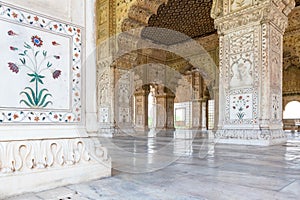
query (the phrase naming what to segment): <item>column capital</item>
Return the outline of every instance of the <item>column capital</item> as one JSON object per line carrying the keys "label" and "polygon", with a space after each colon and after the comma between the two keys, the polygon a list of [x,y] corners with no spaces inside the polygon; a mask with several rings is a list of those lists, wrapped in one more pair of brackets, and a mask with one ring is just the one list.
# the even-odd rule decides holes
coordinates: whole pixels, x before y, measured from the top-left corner
{"label": "column capital", "polygon": [[213,6],[211,12],[211,17],[215,19],[215,27],[218,31],[219,34],[224,34],[229,31],[239,27],[251,24],[252,25],[265,23],[270,21],[276,27],[283,33],[288,24],[288,19],[287,17],[290,12],[295,6],[295,0],[253,0],[255,1],[247,0],[242,1],[240,0],[213,0]]}
{"label": "column capital", "polygon": [[150,86],[149,85],[145,85],[137,89],[136,90],[134,93],[135,96],[148,96],[150,92]]}

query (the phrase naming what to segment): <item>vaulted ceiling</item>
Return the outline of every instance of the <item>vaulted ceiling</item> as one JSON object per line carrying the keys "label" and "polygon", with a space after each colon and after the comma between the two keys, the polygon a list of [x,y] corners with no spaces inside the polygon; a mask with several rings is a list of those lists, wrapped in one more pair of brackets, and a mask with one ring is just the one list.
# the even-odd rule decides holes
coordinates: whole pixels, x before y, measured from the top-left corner
{"label": "vaulted ceiling", "polygon": [[[214,25],[214,20],[210,17],[210,13],[212,6],[212,0],[143,0],[139,0],[137,6],[132,7],[129,13],[129,17],[123,23],[123,31],[144,26],[153,27],[164,28],[164,30],[160,29],[143,29],[142,36],[157,43],[168,45],[176,44],[192,38],[199,38],[216,32]],[[300,0],[296,0],[296,6],[300,6]]]}
{"label": "vaulted ceiling", "polygon": [[[212,0],[169,0],[167,4],[163,4],[158,10],[157,15],[152,15],[149,20],[148,26],[155,27],[164,28],[180,32],[192,38],[204,36],[215,32],[213,19],[210,16],[210,12],[212,5]],[[149,38],[157,42],[170,44],[182,42],[182,40],[187,40],[184,38],[179,34],[174,33],[164,34],[159,34],[152,30],[144,34]],[[169,38],[163,38],[167,36]]]}
{"label": "vaulted ceiling", "polygon": [[[179,43],[184,41],[190,38],[196,38],[205,36],[216,32],[213,19],[210,17],[210,13],[212,6],[212,0],[170,0],[165,4],[161,5],[158,9],[157,14],[151,16],[148,22],[148,27],[155,27],[164,28],[167,30],[157,30],[153,29],[145,30],[143,36],[154,41],[158,43],[169,45]],[[296,0],[296,6],[300,6],[300,0]],[[189,37],[183,37],[181,33],[187,35]],[[177,33],[169,30],[180,32],[180,33]],[[163,31],[163,33],[159,32]]]}

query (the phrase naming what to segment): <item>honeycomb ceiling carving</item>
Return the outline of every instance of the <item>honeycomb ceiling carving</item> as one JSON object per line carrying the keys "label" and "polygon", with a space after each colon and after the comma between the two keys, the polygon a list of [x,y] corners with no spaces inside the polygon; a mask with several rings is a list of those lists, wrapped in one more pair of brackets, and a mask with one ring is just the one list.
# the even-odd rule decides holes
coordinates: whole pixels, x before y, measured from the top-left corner
{"label": "honeycomb ceiling carving", "polygon": [[[157,12],[157,15],[152,15],[149,20],[148,26],[152,27],[156,27],[169,29],[177,31],[186,35],[193,38],[201,37],[216,32],[214,28],[214,21],[210,16],[210,12],[212,5],[212,0],[169,0],[167,4],[164,4],[160,6]],[[161,34],[158,32],[153,31],[153,29],[148,32],[147,30],[143,32],[143,36],[156,42],[168,45],[174,44],[182,42],[188,38],[182,37],[181,34]]]}

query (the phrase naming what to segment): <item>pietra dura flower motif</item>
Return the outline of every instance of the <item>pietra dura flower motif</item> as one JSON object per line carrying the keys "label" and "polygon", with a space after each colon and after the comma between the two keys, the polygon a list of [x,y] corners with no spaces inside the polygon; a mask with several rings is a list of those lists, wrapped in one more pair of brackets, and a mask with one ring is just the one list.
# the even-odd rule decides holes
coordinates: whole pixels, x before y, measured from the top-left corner
{"label": "pietra dura flower motif", "polygon": [[[51,94],[47,88],[43,87],[45,78],[47,74],[44,73],[49,70],[52,75],[52,79],[57,79],[61,76],[62,71],[58,69],[52,69],[53,67],[50,59],[60,59],[60,56],[54,55],[48,55],[47,50],[43,50],[39,49],[43,46],[43,42],[42,38],[37,35],[31,37],[31,44],[24,42],[24,49],[18,53],[19,57],[19,62],[8,62],[8,68],[14,73],[18,74],[20,70],[28,70],[27,76],[30,78],[29,85],[25,87],[23,91],[20,92],[20,95],[24,98],[20,100],[20,105],[22,103],[31,108],[44,108],[53,103],[48,99],[53,96]],[[11,30],[7,32],[9,36],[18,35]],[[18,48],[10,49],[14,51],[20,50]],[[31,85],[34,84],[34,86]]]}
{"label": "pietra dura flower motif", "polygon": [[[239,96],[237,97],[233,97],[234,101],[233,102],[234,105],[232,107],[233,109],[239,111],[236,114],[239,120],[243,119],[245,115],[246,115],[245,110],[249,108],[249,100],[246,100],[246,99],[242,97],[244,96]],[[249,98],[249,96],[246,97]]]}

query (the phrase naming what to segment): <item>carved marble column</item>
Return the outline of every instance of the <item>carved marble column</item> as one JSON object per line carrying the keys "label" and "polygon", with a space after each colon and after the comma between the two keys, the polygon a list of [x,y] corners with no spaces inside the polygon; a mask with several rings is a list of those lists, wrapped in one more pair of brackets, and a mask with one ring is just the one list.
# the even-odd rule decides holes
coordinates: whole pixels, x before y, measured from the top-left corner
{"label": "carved marble column", "polygon": [[156,99],[156,119],[155,130],[159,131],[160,130],[167,131],[171,131],[175,130],[174,125],[174,102],[175,96],[173,92],[167,88],[163,86],[157,86],[156,91],[155,97]]}
{"label": "carved marble column", "polygon": [[132,116],[132,104],[133,97],[132,93],[133,87],[132,73],[130,73],[130,71],[122,69],[115,69],[115,89],[114,93],[115,99],[114,112],[115,110],[114,116],[116,124],[116,129],[115,134],[122,135],[126,134],[124,135],[130,134],[133,125]]}
{"label": "carved marble column", "polygon": [[137,89],[135,93],[134,92],[135,100],[135,130],[138,132],[142,132],[149,131],[148,122],[148,96],[150,92],[150,86],[146,85],[145,85],[141,88]]}
{"label": "carved marble column", "polygon": [[238,0],[231,1],[227,0],[221,1],[215,0],[212,9],[212,16],[215,20],[215,25],[219,33],[220,59],[219,102],[219,121],[218,130],[215,135],[218,142],[257,145],[268,145],[285,142],[285,137],[282,127],[282,37],[288,21],[287,16],[294,6],[294,1],[271,0],[259,1],[244,0],[241,4]]}
{"label": "carved marble column", "polygon": [[213,89],[214,99],[214,125],[213,130],[214,132],[218,130],[218,126],[219,122],[218,124],[219,116],[219,106],[220,108],[219,99],[219,89],[218,87],[214,87]]}
{"label": "carved marble column", "polygon": [[203,125],[203,118],[205,118],[206,117],[205,112],[203,115],[203,93],[204,83],[203,79],[199,73],[194,72],[192,75],[192,82],[193,92],[192,109],[192,129],[199,130],[201,130],[206,127],[204,126]]}
{"label": "carved marble column", "polygon": [[98,61],[97,83],[98,98],[97,96],[99,112],[98,110],[98,119],[99,127],[98,131],[101,136],[106,136],[111,137],[114,135],[115,129],[114,107],[115,97],[115,90],[114,85],[115,79],[114,75],[115,73],[115,69],[111,67],[110,66],[111,62],[111,58],[107,57],[109,58],[104,59],[103,57],[99,63]]}

